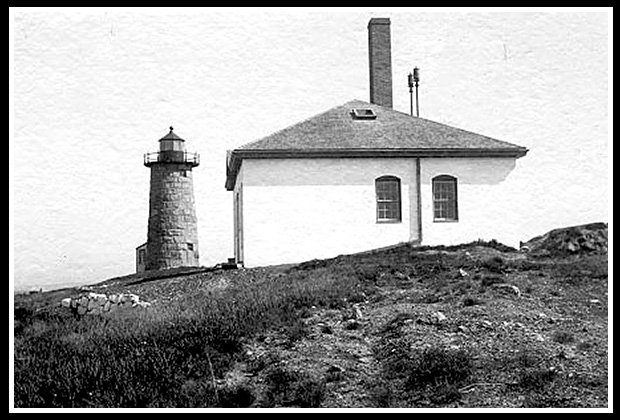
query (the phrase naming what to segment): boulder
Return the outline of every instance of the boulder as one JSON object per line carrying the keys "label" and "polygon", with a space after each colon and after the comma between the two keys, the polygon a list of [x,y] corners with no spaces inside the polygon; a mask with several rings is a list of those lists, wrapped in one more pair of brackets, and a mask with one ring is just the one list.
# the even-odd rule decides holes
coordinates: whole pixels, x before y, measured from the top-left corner
{"label": "boulder", "polygon": [[72,299],[70,298],[65,298],[61,300],[60,304],[61,306],[66,308],[70,308],[71,306]]}
{"label": "boulder", "polygon": [[586,253],[597,252],[607,252],[608,248],[608,227],[606,223],[591,223],[587,224],[555,229],[544,234],[533,238],[521,244],[521,250],[529,253],[545,255],[556,255]]}
{"label": "boulder", "polygon": [[89,299],[87,307],[88,311],[93,311],[94,309],[99,307],[99,305],[96,299]]}

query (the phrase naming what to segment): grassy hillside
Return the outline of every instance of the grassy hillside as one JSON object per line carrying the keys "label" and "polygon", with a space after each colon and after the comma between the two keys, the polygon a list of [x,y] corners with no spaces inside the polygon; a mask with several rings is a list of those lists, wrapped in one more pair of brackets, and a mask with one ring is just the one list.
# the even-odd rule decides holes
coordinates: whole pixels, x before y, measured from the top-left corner
{"label": "grassy hillside", "polygon": [[92,288],[99,293],[133,292],[152,304],[150,308],[79,317],[57,304],[63,297],[80,295],[77,288],[15,297],[14,396],[16,407],[544,407],[607,407],[607,254],[587,254],[562,257],[529,256],[494,243],[477,243],[458,247],[412,248],[406,245],[373,253],[307,262],[296,266],[195,273],[165,279],[142,281],[120,278]]}

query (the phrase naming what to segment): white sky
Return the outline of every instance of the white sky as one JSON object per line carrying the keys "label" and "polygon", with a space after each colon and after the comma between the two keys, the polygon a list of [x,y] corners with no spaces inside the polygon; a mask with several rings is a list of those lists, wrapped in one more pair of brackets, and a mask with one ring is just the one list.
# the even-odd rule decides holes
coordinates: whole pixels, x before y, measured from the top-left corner
{"label": "white sky", "polygon": [[416,65],[421,68],[420,116],[528,147],[529,155],[518,160],[510,180],[521,201],[514,224],[525,240],[556,227],[608,220],[608,156],[610,71],[608,15],[605,10],[561,12],[421,12],[415,9],[353,10],[216,10],[210,9],[33,11],[28,9],[12,9],[12,81],[10,104],[10,175],[14,287],[19,290],[91,283],[134,272],[134,247],[146,241],[150,171],[142,163],[143,153],[157,150],[158,142],[172,124],[189,149],[201,153],[201,164],[194,173],[202,265],[212,265],[232,256],[232,195],[224,189],[226,151],[352,99],[368,100],[367,23],[371,17],[391,17],[394,109],[409,112],[408,72]]}

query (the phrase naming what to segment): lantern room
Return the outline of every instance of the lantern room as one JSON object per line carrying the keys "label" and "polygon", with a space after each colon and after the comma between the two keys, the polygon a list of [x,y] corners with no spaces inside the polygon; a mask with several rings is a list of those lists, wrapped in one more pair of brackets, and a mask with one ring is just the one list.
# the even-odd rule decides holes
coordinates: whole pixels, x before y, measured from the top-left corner
{"label": "lantern room", "polygon": [[185,140],[181,138],[173,132],[173,127],[171,126],[168,134],[159,140],[159,151],[145,154],[144,157],[144,163],[146,167],[156,163],[183,163],[191,165],[193,167],[199,165],[199,155],[196,153],[190,153],[185,151]]}

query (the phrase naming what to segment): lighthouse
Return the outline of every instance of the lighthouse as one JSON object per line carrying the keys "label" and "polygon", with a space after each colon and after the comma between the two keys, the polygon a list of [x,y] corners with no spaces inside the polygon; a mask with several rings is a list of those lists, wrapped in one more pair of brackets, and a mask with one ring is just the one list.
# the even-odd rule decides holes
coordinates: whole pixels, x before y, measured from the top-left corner
{"label": "lighthouse", "polygon": [[197,221],[193,189],[193,169],[199,165],[199,154],[185,151],[185,141],[173,132],[173,128],[159,140],[159,151],[144,154],[144,165],[150,169],[150,185],[148,231],[147,242],[136,249],[136,271],[164,269],[178,267],[199,265],[199,255]]}

